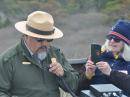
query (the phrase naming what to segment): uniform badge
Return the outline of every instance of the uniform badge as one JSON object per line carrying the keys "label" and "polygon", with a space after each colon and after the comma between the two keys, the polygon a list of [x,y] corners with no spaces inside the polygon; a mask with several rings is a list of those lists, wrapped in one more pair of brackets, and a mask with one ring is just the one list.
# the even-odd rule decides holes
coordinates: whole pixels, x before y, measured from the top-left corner
{"label": "uniform badge", "polygon": [[27,65],[31,64],[31,62],[22,62],[23,65]]}

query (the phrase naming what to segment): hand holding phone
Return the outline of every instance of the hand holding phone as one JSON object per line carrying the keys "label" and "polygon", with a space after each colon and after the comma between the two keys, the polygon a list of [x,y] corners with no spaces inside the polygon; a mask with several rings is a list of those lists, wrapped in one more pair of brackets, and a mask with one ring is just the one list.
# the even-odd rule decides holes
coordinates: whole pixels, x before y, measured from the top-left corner
{"label": "hand holding phone", "polygon": [[91,44],[91,58],[94,63],[95,64],[100,61],[101,49],[101,45],[97,44]]}

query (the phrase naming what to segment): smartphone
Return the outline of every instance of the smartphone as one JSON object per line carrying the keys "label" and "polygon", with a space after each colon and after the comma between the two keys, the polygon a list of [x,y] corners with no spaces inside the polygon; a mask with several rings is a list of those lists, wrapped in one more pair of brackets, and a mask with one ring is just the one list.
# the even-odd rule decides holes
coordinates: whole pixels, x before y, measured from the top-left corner
{"label": "smartphone", "polygon": [[91,58],[94,63],[95,64],[100,61],[101,49],[101,45],[97,44],[91,44]]}

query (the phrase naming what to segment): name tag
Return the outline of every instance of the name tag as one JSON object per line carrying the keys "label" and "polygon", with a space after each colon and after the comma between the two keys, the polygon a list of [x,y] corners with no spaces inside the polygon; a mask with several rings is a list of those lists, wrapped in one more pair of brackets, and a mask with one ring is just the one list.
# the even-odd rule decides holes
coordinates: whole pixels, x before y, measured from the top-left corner
{"label": "name tag", "polygon": [[27,65],[31,64],[31,62],[22,62],[23,65]]}

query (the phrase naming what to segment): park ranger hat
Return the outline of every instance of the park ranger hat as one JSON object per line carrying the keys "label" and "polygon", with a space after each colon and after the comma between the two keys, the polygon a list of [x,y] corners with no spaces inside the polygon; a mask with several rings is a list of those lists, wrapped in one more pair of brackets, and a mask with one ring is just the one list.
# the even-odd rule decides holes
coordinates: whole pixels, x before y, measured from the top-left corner
{"label": "park ranger hat", "polygon": [[27,21],[22,21],[18,22],[15,24],[15,28],[20,32],[26,35],[31,36],[37,38],[50,39],[54,39],[61,38],[63,36],[63,32],[56,27],[54,26],[54,22],[53,18],[49,13],[41,11],[34,11],[36,12],[32,12],[27,18]]}

